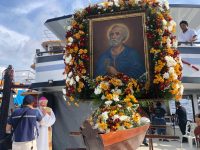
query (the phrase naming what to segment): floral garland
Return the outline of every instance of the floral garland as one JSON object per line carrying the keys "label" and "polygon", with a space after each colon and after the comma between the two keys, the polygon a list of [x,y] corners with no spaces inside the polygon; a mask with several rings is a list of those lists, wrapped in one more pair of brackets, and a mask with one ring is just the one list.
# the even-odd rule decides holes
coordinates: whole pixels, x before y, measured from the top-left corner
{"label": "floral garland", "polygon": [[88,38],[88,22],[87,18],[91,15],[105,14],[110,13],[117,12],[121,12],[131,10],[141,10],[145,9],[147,13],[146,22],[146,34],[148,41],[148,48],[151,54],[152,60],[151,64],[155,67],[151,70],[153,73],[153,81],[154,85],[157,89],[158,94],[162,97],[175,97],[175,99],[180,99],[182,95],[183,91],[183,87],[181,83],[182,69],[182,63],[177,50],[177,41],[174,35],[176,24],[172,19],[169,13],[169,3],[165,0],[115,0],[112,2],[105,2],[98,4],[93,5],[75,13],[72,20],[71,25],[67,27],[66,39],[67,43],[65,57],[64,55],[65,62],[66,68],[65,66],[66,86],[67,96],[71,96],[76,97],[77,93],[81,93],[85,85],[85,77],[87,77],[86,71],[86,67],[89,61]]}
{"label": "floral garland", "polygon": [[116,12],[120,12],[132,10],[140,11],[141,10],[146,10],[146,35],[148,42],[148,49],[151,56],[152,74],[152,83],[157,94],[161,98],[169,97],[177,100],[180,99],[183,93],[183,86],[181,82],[182,72],[182,64],[177,48],[177,41],[174,35],[176,24],[172,19],[169,13],[169,3],[165,0],[112,0],[114,1],[105,2],[89,6],[82,10],[75,13],[71,22],[71,26],[67,26],[66,41],[67,43],[66,48],[66,52],[64,56],[65,64],[66,65],[64,73],[66,77],[66,95],[70,97],[70,101],[74,101],[78,94],[82,92],[85,87],[89,84],[94,91],[94,95],[100,100],[102,104],[98,110],[94,113],[93,118],[94,126],[100,130],[108,133],[111,130],[115,130],[131,128],[140,124],[140,116],[136,112],[138,105],[136,98],[140,98],[143,94],[143,98],[147,98],[153,93],[149,87],[148,83],[144,83],[136,80],[125,75],[120,74],[116,76],[112,76],[98,77],[93,80],[88,80],[89,75],[86,72],[86,66],[88,65],[90,57],[89,58],[88,41],[89,37],[88,32],[88,18],[90,15],[111,14]]}

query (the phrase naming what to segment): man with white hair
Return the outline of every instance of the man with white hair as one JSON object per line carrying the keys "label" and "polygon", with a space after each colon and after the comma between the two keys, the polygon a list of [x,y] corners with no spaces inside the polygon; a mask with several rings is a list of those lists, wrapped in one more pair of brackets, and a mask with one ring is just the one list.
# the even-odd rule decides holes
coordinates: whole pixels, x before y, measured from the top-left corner
{"label": "man with white hair", "polygon": [[38,109],[43,118],[42,119],[42,124],[38,125],[39,135],[37,139],[37,146],[38,150],[49,150],[49,142],[48,138],[49,140],[48,128],[54,124],[56,119],[54,114],[51,108],[47,107],[48,99],[46,97],[42,96],[39,100],[39,107]]}
{"label": "man with white hair", "polygon": [[107,36],[109,40],[110,46],[110,48],[101,54],[101,55],[96,65],[96,67],[94,77],[98,76],[99,75],[117,75],[118,73],[122,73],[134,78],[138,79],[139,77],[145,73],[145,68],[144,61],[141,57],[137,50],[130,48],[124,44],[129,39],[129,30],[127,26],[123,24],[114,24],[109,28]]}

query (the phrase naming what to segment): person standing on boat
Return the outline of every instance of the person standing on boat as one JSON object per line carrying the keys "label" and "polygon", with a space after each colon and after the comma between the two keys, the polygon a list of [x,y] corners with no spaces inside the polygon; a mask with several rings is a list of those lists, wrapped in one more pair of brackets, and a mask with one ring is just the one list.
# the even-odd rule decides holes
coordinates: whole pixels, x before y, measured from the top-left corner
{"label": "person standing on boat", "polygon": [[[181,103],[179,102],[180,101],[176,102],[176,113],[178,117],[178,124],[181,131],[182,135],[185,135],[186,134],[186,130],[187,118],[187,114],[186,110],[182,105],[181,107]],[[182,142],[184,143],[188,142],[187,138],[183,137]]]}
{"label": "person standing on boat", "polygon": [[181,24],[179,24],[182,31],[179,35],[178,38],[178,40],[179,44],[177,45],[181,45],[181,42],[186,42],[183,44],[189,45],[187,44],[193,45],[191,44],[197,40],[197,34],[195,30],[189,28],[188,26],[188,22],[184,20],[179,23]]}
{"label": "person standing on boat", "polygon": [[49,150],[49,139],[48,128],[54,124],[56,119],[54,113],[51,108],[47,107],[48,99],[46,97],[42,96],[39,100],[39,107],[38,109],[43,118],[42,119],[42,124],[38,126],[39,131],[39,135],[37,139],[37,146],[38,150]]}
{"label": "person standing on boat", "polygon": [[[166,125],[166,121],[164,117],[165,117],[165,114],[166,112],[164,108],[162,108],[162,106],[161,102],[157,102],[156,105],[155,111],[154,124],[157,125],[161,125],[165,126]],[[158,129],[157,127],[157,134],[160,135],[165,135],[166,133],[166,129],[164,126],[163,128],[159,127]],[[163,141],[168,141],[167,139],[163,139]],[[161,138],[160,141],[162,140]]]}

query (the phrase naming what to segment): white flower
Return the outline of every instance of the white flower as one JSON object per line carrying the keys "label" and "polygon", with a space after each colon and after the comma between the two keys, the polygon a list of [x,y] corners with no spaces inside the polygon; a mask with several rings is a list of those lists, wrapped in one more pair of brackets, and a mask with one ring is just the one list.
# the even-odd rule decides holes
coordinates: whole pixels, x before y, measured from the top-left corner
{"label": "white flower", "polygon": [[107,6],[105,5],[112,6],[113,6],[113,2],[104,2],[97,4],[98,8],[101,8],[99,9],[104,8]]}
{"label": "white flower", "polygon": [[77,76],[75,78],[76,81],[79,82],[80,78],[77,74]]}
{"label": "white flower", "polygon": [[72,59],[71,53],[68,57],[65,57],[65,63],[68,64]]}
{"label": "white flower", "polygon": [[122,106],[123,105],[117,104],[117,105],[120,109]]}
{"label": "white flower", "polygon": [[114,120],[119,119],[121,117],[119,115],[115,115],[111,118]]}
{"label": "white flower", "polygon": [[[169,2],[166,0],[158,0],[158,2],[159,2],[161,7],[164,7],[168,10],[169,10]],[[162,8],[160,9],[163,10]]]}
{"label": "white flower", "polygon": [[67,26],[67,31],[71,30],[72,26]]}
{"label": "white flower", "polygon": [[75,81],[72,77],[69,82],[69,85],[73,85],[75,82]]}
{"label": "white flower", "polygon": [[172,44],[172,48],[173,47],[177,48],[178,44],[178,41],[175,39],[174,39]]}
{"label": "white flower", "polygon": [[119,95],[115,94],[113,94],[113,99],[115,102],[119,101]]}
{"label": "white flower", "polygon": [[64,88],[63,87],[62,91],[65,96],[66,94],[66,89]]}
{"label": "white flower", "polygon": [[137,4],[142,0],[135,0],[135,4]]}
{"label": "white flower", "polygon": [[183,66],[182,60],[180,55],[178,61],[180,64],[182,68]]}
{"label": "white flower", "polygon": [[119,0],[114,0],[114,5],[118,7],[121,6],[119,4]]}
{"label": "white flower", "polygon": [[118,94],[119,96],[122,92],[121,89],[115,88],[116,89],[112,89],[111,92],[114,94]]}
{"label": "white flower", "polygon": [[119,119],[122,121],[126,120],[130,120],[130,117],[128,116],[122,115],[124,116],[120,116]]}
{"label": "white flower", "polygon": [[73,44],[70,42],[66,44],[69,46],[71,46]]}
{"label": "white flower", "polygon": [[180,90],[179,91],[181,95],[183,95],[184,87],[181,83],[180,88]]}
{"label": "white flower", "polygon": [[167,72],[163,74],[163,78],[166,79],[170,78],[169,77],[169,72],[168,74]]}
{"label": "white flower", "polygon": [[73,74],[72,71],[68,73],[68,77],[70,78]]}
{"label": "white flower", "polygon": [[141,125],[145,124],[149,124],[150,122],[150,120],[149,119],[145,117],[141,117],[139,122],[140,122]]}
{"label": "white flower", "polygon": [[174,66],[178,63],[174,60],[174,58],[170,56],[165,56],[165,59],[167,63],[167,66],[170,67]]}
{"label": "white flower", "polygon": [[164,19],[162,20],[163,26],[166,26],[167,25],[167,21]]}
{"label": "white flower", "polygon": [[101,114],[101,115],[103,119],[103,120],[107,120],[108,118],[108,112],[106,111]]}
{"label": "white flower", "polygon": [[67,41],[70,43],[74,42],[73,41],[73,38],[71,37],[69,37]]}
{"label": "white flower", "polygon": [[70,78],[68,77],[66,77],[66,83],[67,85],[70,80]]}
{"label": "white flower", "polygon": [[94,91],[95,94],[98,95],[102,92],[102,88],[101,90],[100,86],[97,86]]}
{"label": "white flower", "polygon": [[104,103],[108,106],[110,106],[112,103],[112,101],[107,101]]}
{"label": "white flower", "polygon": [[101,98],[103,100],[106,98],[103,94]]}
{"label": "white flower", "polygon": [[176,73],[173,74],[173,78],[175,81],[178,77]]}
{"label": "white flower", "polygon": [[93,129],[97,129],[98,127],[98,123],[96,123],[93,127]]}
{"label": "white flower", "polygon": [[169,2],[166,0],[164,0],[164,6],[165,6],[168,11],[169,9]]}
{"label": "white flower", "polygon": [[170,67],[169,70],[169,74],[174,74],[175,71],[173,67]]}
{"label": "white flower", "polygon": [[168,36],[167,41],[167,47],[170,48],[171,46],[171,40]]}

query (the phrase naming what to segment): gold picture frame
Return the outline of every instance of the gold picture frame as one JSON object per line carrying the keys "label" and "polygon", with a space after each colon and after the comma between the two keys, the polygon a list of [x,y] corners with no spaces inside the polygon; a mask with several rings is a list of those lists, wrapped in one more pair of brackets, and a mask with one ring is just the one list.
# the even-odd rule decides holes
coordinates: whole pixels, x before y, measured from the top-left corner
{"label": "gold picture frame", "polygon": [[[106,75],[104,74],[99,74],[95,72],[98,67],[97,66],[99,59],[101,59],[101,55],[106,52],[109,48],[109,44],[108,37],[110,33],[109,33],[112,27],[112,26],[121,24],[122,25],[127,27],[129,32],[127,35],[128,39],[125,39],[124,44],[130,47],[135,49],[142,59],[144,66],[145,69],[143,75],[145,74],[147,80],[150,81],[149,60],[149,53],[147,47],[147,39],[145,35],[145,23],[146,17],[145,12],[133,12],[135,13],[125,14],[120,14],[109,16],[102,16],[94,18],[89,18],[89,38],[90,60],[90,78],[94,78],[99,75]],[[104,63],[100,63],[100,65],[104,65]],[[125,74],[126,74],[126,70],[125,72],[121,72]],[[132,59],[136,59],[138,58],[134,58]]]}

